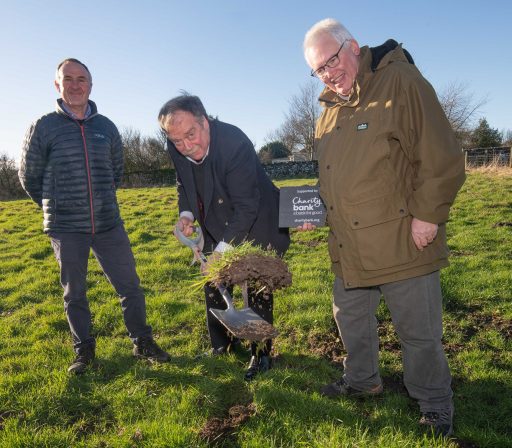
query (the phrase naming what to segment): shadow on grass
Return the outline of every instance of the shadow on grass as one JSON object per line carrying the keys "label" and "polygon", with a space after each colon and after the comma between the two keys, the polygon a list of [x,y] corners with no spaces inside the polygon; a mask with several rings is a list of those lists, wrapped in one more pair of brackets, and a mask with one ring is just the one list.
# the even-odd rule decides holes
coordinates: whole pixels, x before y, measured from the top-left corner
{"label": "shadow on grass", "polygon": [[[419,418],[419,408],[415,400],[410,398],[404,384],[402,374],[385,369],[381,369],[384,391],[383,395],[376,397],[344,397],[334,400],[325,398],[316,393],[322,385],[337,378],[323,376],[321,365],[327,362],[304,356],[286,354],[276,364],[276,369],[269,374],[268,380],[255,394],[257,401],[263,401],[264,405],[278,413],[293,415],[300,420],[322,423],[329,419],[348,425],[355,425],[376,435],[385,427],[394,427],[405,433],[423,434],[423,430],[416,423]],[[454,424],[456,436],[452,440],[460,448],[473,448],[487,446],[512,446],[512,428],[509,423],[512,412],[512,386],[504,380],[500,381],[488,378],[472,381],[468,381],[460,377],[455,377],[453,381],[455,412]],[[310,373],[315,362],[317,366],[316,374]]]}
{"label": "shadow on grass", "polygon": [[512,386],[506,382],[485,378],[471,381],[461,377],[454,377],[453,382],[455,409],[455,416],[454,423],[457,435],[461,441],[469,441],[476,444],[475,446],[512,446],[512,427],[510,423],[512,415]]}
{"label": "shadow on grass", "polygon": [[[168,395],[179,400],[190,391],[200,412],[207,415],[221,413],[234,403],[251,401],[251,396],[242,381],[231,378],[229,374],[233,369],[230,360],[211,362],[204,363],[185,356],[172,356],[170,362],[162,364],[153,364],[149,361],[137,360],[128,354],[109,359],[102,357],[97,358],[94,366],[81,376],[68,376],[65,389],[54,401],[51,407],[59,409],[58,413],[39,409],[38,419],[42,419],[45,425],[71,428],[76,438],[81,440],[98,433],[119,432],[124,425],[123,421],[128,420],[133,422],[147,420],[154,405],[154,400],[167,399]],[[114,399],[112,392],[106,395],[101,392],[105,388],[117,390]],[[123,409],[129,410],[130,416],[123,414],[121,422],[120,415]],[[135,403],[126,408],[126,403]]]}

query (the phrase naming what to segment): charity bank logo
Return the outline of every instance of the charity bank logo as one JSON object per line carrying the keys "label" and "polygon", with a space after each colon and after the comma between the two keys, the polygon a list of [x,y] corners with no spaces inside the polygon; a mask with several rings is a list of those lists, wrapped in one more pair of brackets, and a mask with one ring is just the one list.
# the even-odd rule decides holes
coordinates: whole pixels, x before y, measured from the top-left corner
{"label": "charity bank logo", "polygon": [[313,211],[321,206],[321,199],[318,197],[314,197],[306,199],[303,199],[299,197],[295,196],[292,200],[293,207],[293,211]]}

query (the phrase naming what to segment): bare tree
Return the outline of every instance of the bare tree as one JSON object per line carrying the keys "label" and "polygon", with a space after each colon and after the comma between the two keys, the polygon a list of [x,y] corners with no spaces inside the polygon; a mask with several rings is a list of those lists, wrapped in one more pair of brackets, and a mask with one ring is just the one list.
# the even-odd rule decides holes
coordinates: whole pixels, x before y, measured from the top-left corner
{"label": "bare tree", "polygon": [[11,159],[7,154],[3,153],[0,156],[0,200],[14,199],[26,197],[18,177],[18,171],[14,159]]}
{"label": "bare tree", "polygon": [[503,129],[501,132],[502,138],[502,142],[503,146],[512,146],[512,129]]}
{"label": "bare tree", "polygon": [[320,115],[321,109],[317,99],[322,88],[314,80],[310,80],[305,84],[301,86],[298,94],[292,96],[289,101],[289,109],[285,116],[285,120],[281,127],[269,134],[265,140],[272,141],[276,140],[280,141],[293,152],[302,152],[307,154],[309,159],[312,159],[314,154],[314,139],[316,122]]}
{"label": "bare tree", "polygon": [[454,82],[445,87],[438,95],[442,107],[451,125],[459,140],[465,146],[471,131],[471,129],[474,125],[476,120],[479,116],[479,110],[487,103],[488,99],[484,97],[476,99],[473,92],[469,92],[467,83],[458,82]]}
{"label": "bare tree", "polygon": [[170,159],[165,150],[165,139],[161,132],[157,132],[155,137],[142,136],[140,131],[130,128],[124,128],[121,132],[121,136],[124,148],[125,172],[145,172],[169,168],[171,167]]}

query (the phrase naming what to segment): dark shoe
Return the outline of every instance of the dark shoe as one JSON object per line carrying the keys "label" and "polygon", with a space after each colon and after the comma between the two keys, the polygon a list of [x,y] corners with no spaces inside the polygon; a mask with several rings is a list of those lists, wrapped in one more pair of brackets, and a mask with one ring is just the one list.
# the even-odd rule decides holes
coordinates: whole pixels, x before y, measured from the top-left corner
{"label": "dark shoe", "polygon": [[252,356],[245,374],[243,378],[247,381],[252,381],[258,374],[266,372],[271,369],[272,365],[272,361],[271,357],[266,355],[260,356]]}
{"label": "dark shoe", "polygon": [[436,437],[442,436],[445,437],[452,435],[453,431],[453,409],[445,409],[447,410],[433,411],[421,413],[421,417],[418,424],[429,427],[433,432]]}
{"label": "dark shoe", "polygon": [[234,338],[230,343],[228,346],[228,352],[230,353],[235,352],[244,351],[244,348],[240,339],[236,338]]}
{"label": "dark shoe", "polygon": [[320,394],[327,397],[331,398],[335,398],[343,396],[375,396],[381,394],[383,390],[382,383],[376,386],[371,389],[363,391],[355,389],[348,385],[342,377],[341,379],[332,383],[328,384],[324,386],[320,389]]}
{"label": "dark shoe", "polygon": [[157,344],[152,337],[138,337],[134,343],[133,354],[136,358],[141,359],[146,359],[152,362],[158,362],[160,363],[167,362],[170,358],[169,354],[160,348]]}
{"label": "dark shoe", "polygon": [[77,374],[83,374],[89,366],[93,363],[95,356],[95,351],[93,347],[87,347],[80,350],[77,354],[73,362],[68,369],[68,373]]}

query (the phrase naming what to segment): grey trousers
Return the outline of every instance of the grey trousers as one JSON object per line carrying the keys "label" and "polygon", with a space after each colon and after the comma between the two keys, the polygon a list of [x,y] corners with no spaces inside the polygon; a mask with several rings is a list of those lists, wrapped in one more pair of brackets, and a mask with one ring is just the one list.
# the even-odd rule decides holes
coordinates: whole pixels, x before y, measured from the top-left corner
{"label": "grey trousers", "polygon": [[106,276],[119,296],[125,325],[132,340],[142,336],[151,336],[152,330],[150,326],[146,324],[146,314],[145,299],[135,267],[135,262],[128,237],[122,224],[109,231],[96,234],[91,234],[51,232],[49,234],[54,252],[60,267],[60,279],[64,292],[64,306],[71,333],[73,338],[73,345],[75,352],[80,353],[83,348],[95,345],[95,340],[91,333],[91,314],[86,296],[86,278],[89,254],[91,249]]}
{"label": "grey trousers", "polygon": [[426,275],[373,287],[365,288],[345,289],[341,279],[335,278],[334,289],[333,312],[347,355],[344,361],[344,381],[355,389],[366,390],[380,384],[381,380],[379,372],[379,344],[375,314],[382,294],[391,314],[392,321],[401,343],[404,375],[404,383],[411,397],[418,400],[421,412],[425,412],[453,408],[450,372],[442,344],[442,301],[439,271]]}

